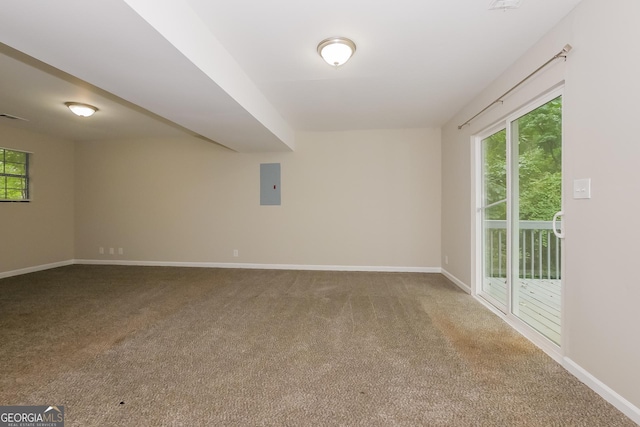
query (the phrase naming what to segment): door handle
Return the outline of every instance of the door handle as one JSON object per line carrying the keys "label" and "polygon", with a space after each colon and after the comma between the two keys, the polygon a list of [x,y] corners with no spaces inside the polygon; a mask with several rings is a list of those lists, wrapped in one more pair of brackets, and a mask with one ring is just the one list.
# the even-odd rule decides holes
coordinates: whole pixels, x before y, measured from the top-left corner
{"label": "door handle", "polygon": [[561,210],[554,214],[552,221],[552,228],[553,232],[557,238],[562,239],[566,236],[565,235],[563,231],[558,231],[556,223],[557,222],[557,218],[564,215],[564,212]]}

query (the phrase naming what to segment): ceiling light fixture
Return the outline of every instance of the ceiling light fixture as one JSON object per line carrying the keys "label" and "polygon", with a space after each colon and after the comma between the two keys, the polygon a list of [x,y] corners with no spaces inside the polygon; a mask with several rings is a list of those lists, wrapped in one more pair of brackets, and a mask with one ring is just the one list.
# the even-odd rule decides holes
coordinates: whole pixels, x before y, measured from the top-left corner
{"label": "ceiling light fixture", "polygon": [[349,39],[342,37],[333,37],[324,40],[319,43],[317,49],[320,56],[329,64],[335,67],[342,65],[347,62],[356,50],[356,46],[354,42]]}
{"label": "ceiling light fixture", "polygon": [[65,104],[72,112],[78,116],[83,117],[89,117],[93,115],[99,109],[91,105],[87,104],[72,102],[66,102]]}

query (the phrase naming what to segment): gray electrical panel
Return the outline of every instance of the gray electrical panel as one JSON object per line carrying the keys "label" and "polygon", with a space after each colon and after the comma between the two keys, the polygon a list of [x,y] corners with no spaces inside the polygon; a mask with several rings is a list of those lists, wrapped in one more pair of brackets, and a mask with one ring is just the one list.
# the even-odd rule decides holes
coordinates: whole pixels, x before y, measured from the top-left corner
{"label": "gray electrical panel", "polygon": [[264,164],[260,164],[260,205],[281,205],[281,191],[280,187],[281,181],[280,174],[281,176],[281,167],[280,163],[268,163]]}

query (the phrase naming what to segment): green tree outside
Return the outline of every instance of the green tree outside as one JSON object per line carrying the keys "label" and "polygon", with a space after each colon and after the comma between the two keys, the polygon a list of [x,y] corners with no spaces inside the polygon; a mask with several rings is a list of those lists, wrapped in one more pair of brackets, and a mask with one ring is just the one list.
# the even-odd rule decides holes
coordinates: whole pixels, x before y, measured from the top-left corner
{"label": "green tree outside", "polygon": [[[553,215],[561,209],[562,161],[562,98],[558,97],[512,122],[513,135],[517,135],[518,141],[519,221],[551,221]],[[506,220],[506,202],[502,202],[507,196],[506,130],[504,129],[483,140],[484,196],[484,206],[491,206],[484,211],[485,220]],[[506,243],[500,254],[494,253],[491,258],[486,260],[489,266],[501,276],[505,278],[506,258]],[[556,258],[556,250],[544,233],[539,233],[539,238],[545,251],[550,251],[552,260]],[[533,256],[528,245],[522,249],[520,264],[526,264]],[[496,239],[498,230],[488,229],[485,237],[487,241],[492,238]],[[537,262],[543,262],[546,271],[547,256]],[[553,261],[552,269],[554,275],[558,267]]]}

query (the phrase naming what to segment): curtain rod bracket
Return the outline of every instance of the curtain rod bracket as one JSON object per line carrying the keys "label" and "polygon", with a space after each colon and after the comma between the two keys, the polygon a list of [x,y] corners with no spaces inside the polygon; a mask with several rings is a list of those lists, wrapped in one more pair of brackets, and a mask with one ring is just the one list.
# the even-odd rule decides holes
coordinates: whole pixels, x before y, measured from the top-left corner
{"label": "curtain rod bracket", "polygon": [[457,127],[460,131],[465,125],[470,125],[471,121],[479,116],[491,107],[499,102],[502,104],[504,103],[503,98],[504,98],[534,75],[540,71],[553,61],[559,58],[564,58],[565,62],[566,62],[568,54],[572,49],[572,47],[570,44],[566,44],[563,49],[542,65],[503,94],[475,115],[462,124]]}

